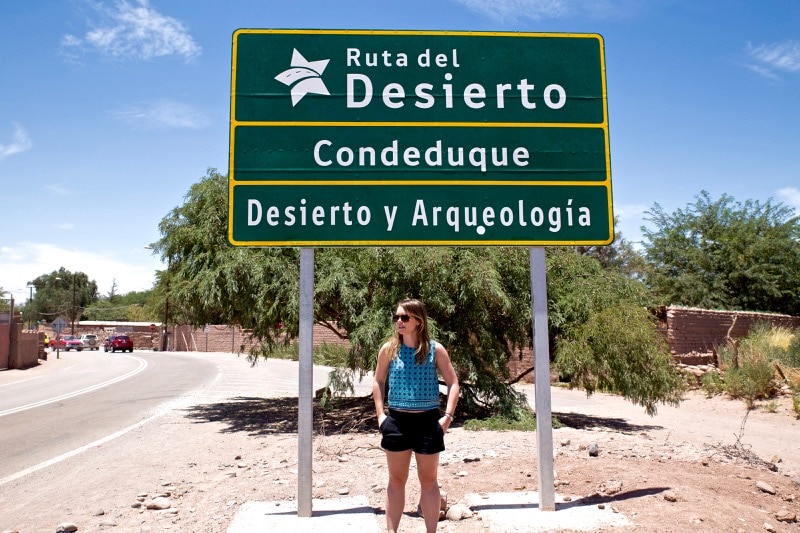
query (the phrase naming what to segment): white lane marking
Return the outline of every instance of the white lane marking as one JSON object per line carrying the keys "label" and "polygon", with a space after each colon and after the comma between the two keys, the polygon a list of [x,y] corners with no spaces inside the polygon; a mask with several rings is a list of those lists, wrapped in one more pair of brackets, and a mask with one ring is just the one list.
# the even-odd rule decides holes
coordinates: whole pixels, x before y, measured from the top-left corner
{"label": "white lane marking", "polygon": [[41,376],[37,376],[29,378],[16,381],[12,381],[8,383],[0,384],[0,387],[3,387],[17,384],[26,382],[44,377],[44,375],[39,375]]}
{"label": "white lane marking", "polygon": [[128,373],[98,384],[65,394],[3,411],[0,411],[0,417],[16,413],[74,397],[87,393],[92,392],[127,379],[143,371],[148,365],[147,361],[138,357],[130,356],[139,362],[138,366]]}
{"label": "white lane marking", "polygon": [[[43,374],[41,375],[25,379],[0,384],[0,387],[10,386],[41,378],[46,376],[48,374]],[[68,370],[77,364],[72,364],[60,370],[63,372]]]}
{"label": "white lane marking", "polygon": [[[174,400],[161,405],[153,415],[144,420],[95,441],[23,470],[0,479],[1,486],[80,454],[92,448],[105,444],[166,414],[175,409],[189,407],[198,403],[203,394],[204,389],[212,387],[221,379],[223,372],[218,362],[218,373],[210,383],[205,384],[198,389]],[[146,361],[136,357],[147,367]]]}
{"label": "white lane marking", "polygon": [[93,447],[100,446],[129,432],[162,415],[162,413],[159,413],[134,425],[107,436],[78,448],[16,473],[0,479],[0,486],[2,486],[37,471],[48,467],[79,454]]}

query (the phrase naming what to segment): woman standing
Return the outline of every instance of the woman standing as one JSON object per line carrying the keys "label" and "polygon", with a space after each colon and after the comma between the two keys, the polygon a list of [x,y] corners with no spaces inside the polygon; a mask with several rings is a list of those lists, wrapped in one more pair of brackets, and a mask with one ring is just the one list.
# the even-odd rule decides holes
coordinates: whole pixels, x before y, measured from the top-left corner
{"label": "woman standing", "polygon": [[[412,451],[415,456],[421,492],[421,507],[428,533],[436,532],[441,500],[437,476],[439,453],[444,450],[444,434],[452,422],[459,395],[458,379],[446,349],[429,337],[427,313],[423,303],[415,299],[405,299],[398,304],[393,319],[397,331],[380,349],[373,384],[373,397],[382,438],[381,445],[386,454],[389,473],[386,501],[387,532],[396,533],[405,505],[405,487],[408,477]],[[444,414],[439,413],[439,386],[437,369],[447,385],[447,402]],[[388,403],[385,393],[388,378]]]}

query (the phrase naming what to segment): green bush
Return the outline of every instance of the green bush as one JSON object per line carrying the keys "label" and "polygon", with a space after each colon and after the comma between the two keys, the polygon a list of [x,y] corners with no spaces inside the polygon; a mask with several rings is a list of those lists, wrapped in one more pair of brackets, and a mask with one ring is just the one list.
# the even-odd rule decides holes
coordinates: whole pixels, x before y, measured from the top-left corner
{"label": "green bush", "polygon": [[[324,343],[321,345],[313,348],[312,356],[314,365],[335,366],[345,366],[346,364],[349,349],[346,347]],[[285,359],[295,361],[299,361],[299,345],[297,342],[287,345],[281,345],[277,347],[269,353],[269,357],[280,359]]]}
{"label": "green bush", "polygon": [[[740,339],[736,348],[726,345],[717,349],[721,364],[725,371],[723,382],[724,391],[732,397],[745,399],[752,408],[754,400],[770,398],[775,394],[777,388],[775,365],[780,365],[785,375],[787,370],[800,370],[800,332],[791,329],[766,323],[758,323],[753,326],[746,336]],[[734,364],[734,348],[738,356],[738,369]],[[713,391],[714,383],[709,383],[707,389],[704,382],[704,389]]]}
{"label": "green bush", "polygon": [[313,353],[313,358],[314,364],[337,367],[346,367],[348,359],[349,348],[341,345],[337,345],[324,343],[322,345],[314,348]]}
{"label": "green bush", "polygon": [[778,409],[778,403],[774,401],[770,401],[763,406],[763,410],[766,412],[771,413],[777,413]]}
{"label": "green bush", "polygon": [[776,391],[774,380],[774,370],[772,364],[766,360],[760,360],[745,364],[742,368],[747,378],[753,385],[754,395],[754,399],[764,399],[772,397]]}
{"label": "green bush", "polygon": [[716,372],[706,372],[701,379],[701,387],[708,397],[723,393],[725,384],[720,374]]}
{"label": "green bush", "polygon": [[740,367],[736,369],[731,369],[726,372],[724,378],[724,390],[731,398],[738,399],[743,399],[752,396],[754,392],[754,388],[750,382],[747,379]]}
{"label": "green bush", "polygon": [[[514,418],[511,418],[497,415],[482,419],[469,419],[464,422],[464,429],[475,431],[535,431],[537,425],[534,411],[528,408],[522,408],[517,410]],[[557,418],[553,417],[551,422],[554,429],[560,428],[565,426]]]}
{"label": "green bush", "polygon": [[603,391],[621,394],[628,400],[645,408],[645,412],[651,416],[656,414],[657,402],[678,406],[685,387],[684,378],[674,365],[663,337],[654,326],[647,310],[640,306],[626,304],[607,307],[595,313],[578,326],[556,339],[556,354],[554,369],[561,375],[571,375],[571,386],[583,388],[589,393]]}
{"label": "green bush", "polygon": [[520,420],[513,420],[500,416],[494,416],[483,419],[468,419],[464,424],[465,430],[480,431],[508,431],[512,430],[525,431],[535,431],[536,427],[536,420],[533,415],[529,415]]}
{"label": "green bush", "polygon": [[773,371],[772,365],[767,361],[762,360],[743,363],[736,369],[729,369],[726,373],[724,379],[724,391],[733,398],[745,399],[751,408],[756,400],[769,398],[774,394]]}
{"label": "green bush", "polygon": [[800,369],[800,332],[796,332],[786,352],[786,358],[783,362],[789,366],[795,369]]}

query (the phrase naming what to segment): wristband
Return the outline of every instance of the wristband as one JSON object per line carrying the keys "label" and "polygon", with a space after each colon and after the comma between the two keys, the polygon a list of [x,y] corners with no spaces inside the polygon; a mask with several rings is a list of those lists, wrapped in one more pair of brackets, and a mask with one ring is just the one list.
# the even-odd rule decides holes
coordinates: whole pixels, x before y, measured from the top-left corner
{"label": "wristband", "polygon": [[449,418],[452,422],[454,420],[454,416],[453,415],[449,413],[445,413],[444,416]]}

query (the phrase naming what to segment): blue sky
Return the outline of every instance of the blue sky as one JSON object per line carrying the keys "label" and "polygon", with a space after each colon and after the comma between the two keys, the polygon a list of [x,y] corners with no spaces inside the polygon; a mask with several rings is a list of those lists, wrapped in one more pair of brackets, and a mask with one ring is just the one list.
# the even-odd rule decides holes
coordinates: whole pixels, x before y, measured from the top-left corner
{"label": "blue sky", "polygon": [[744,1],[678,0],[479,0],[333,1],[87,0],[32,0],[0,3],[0,221],[0,286],[21,301],[28,297],[27,281],[62,267],[87,273],[107,295],[115,279],[117,293],[149,289],[163,264],[144,247],[159,238],[157,223],[182,201],[188,189],[212,167],[228,173],[231,37],[237,28],[312,28],[572,32],[602,33],[605,41],[614,207],[625,239],[639,241],[643,212],[657,202],[670,212],[689,203],[703,189],[716,198],[725,192],[740,201],[773,199],[800,210],[800,4],[795,0]]}

